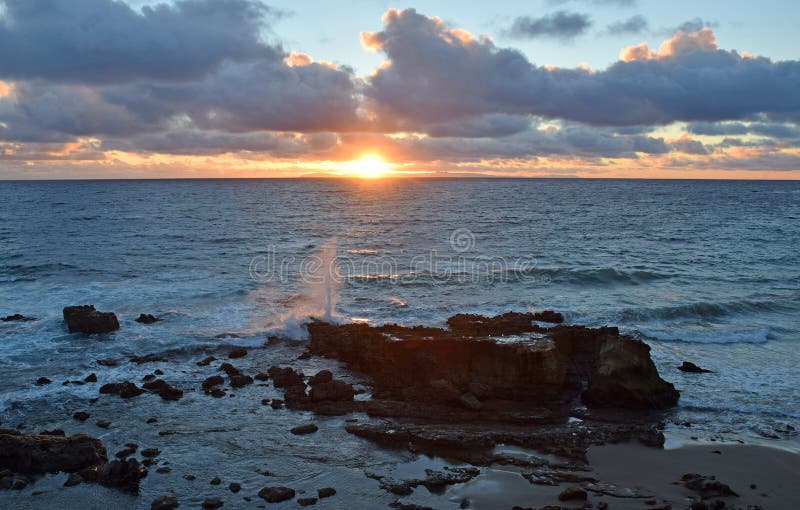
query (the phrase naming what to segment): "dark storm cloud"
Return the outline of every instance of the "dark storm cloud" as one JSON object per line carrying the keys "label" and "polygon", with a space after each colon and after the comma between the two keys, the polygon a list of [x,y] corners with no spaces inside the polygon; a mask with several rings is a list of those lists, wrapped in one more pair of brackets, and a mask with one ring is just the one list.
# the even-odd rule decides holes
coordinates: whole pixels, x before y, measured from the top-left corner
{"label": "dark storm cloud", "polygon": [[213,71],[225,60],[241,61],[274,57],[281,51],[263,43],[260,35],[265,23],[276,12],[254,0],[178,0],[172,4],[161,4],[136,11],[124,3],[110,0],[0,0],[4,15],[0,21],[0,78],[13,79],[41,78],[50,80],[89,83],[121,82],[141,78],[159,80],[183,80],[201,77]]}
{"label": "dark storm cloud", "polygon": [[781,139],[800,138],[800,126],[792,124],[780,124],[756,122],[752,123],[729,122],[727,123],[712,123],[701,122],[697,123],[691,123],[687,126],[687,130],[691,133],[701,135],[721,136],[734,135],[743,135],[750,134]]}
{"label": "dark storm cloud", "polygon": [[501,114],[490,114],[451,122],[432,124],[424,127],[423,131],[433,137],[449,137],[478,138],[485,137],[496,138],[515,134],[527,130],[531,124],[531,120],[526,116],[520,116]]}
{"label": "dark storm cloud", "polygon": [[710,121],[742,119],[757,113],[800,113],[800,61],[774,62],[766,58],[745,58],[735,52],[718,49],[712,32],[708,29],[694,34],[678,33],[655,53],[642,44],[623,53],[627,61],[620,61],[601,71],[544,68],[533,64],[521,53],[512,49],[497,48],[489,39],[471,39],[452,31],[438,19],[428,18],[411,9],[403,11],[392,10],[384,16],[386,27],[382,32],[361,34],[364,45],[385,53],[392,64],[383,67],[372,76],[365,92],[375,110],[386,120],[410,128],[488,114],[533,115],[581,122],[597,126],[662,125],[677,121]]}
{"label": "dark storm cloud", "polygon": [[610,35],[624,35],[639,34],[647,31],[649,25],[647,20],[642,15],[635,15],[625,20],[613,23],[607,26],[606,33]]}
{"label": "dark storm cloud", "polygon": [[536,18],[525,16],[516,18],[511,26],[506,32],[509,36],[517,38],[552,38],[564,40],[570,40],[586,32],[593,25],[590,18],[587,14],[558,11],[554,13]]}

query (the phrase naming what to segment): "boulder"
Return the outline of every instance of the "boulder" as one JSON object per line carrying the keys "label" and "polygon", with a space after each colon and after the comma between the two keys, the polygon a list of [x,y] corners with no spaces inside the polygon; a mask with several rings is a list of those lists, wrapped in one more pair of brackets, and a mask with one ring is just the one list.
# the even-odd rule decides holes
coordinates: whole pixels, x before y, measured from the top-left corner
{"label": "boulder", "polygon": [[49,378],[45,377],[41,377],[39,378],[38,378],[35,384],[38,386],[46,385],[51,383],[51,381]]}
{"label": "boulder", "polygon": [[135,321],[140,323],[147,324],[151,324],[156,322],[160,320],[160,319],[150,314],[144,314],[144,313],[139,315],[139,316]]}
{"label": "boulder", "polygon": [[253,383],[254,379],[248,375],[240,374],[236,375],[230,376],[229,381],[231,387],[236,388],[240,388]]}
{"label": "boulder", "polygon": [[228,358],[232,359],[236,359],[240,358],[245,357],[248,353],[246,349],[239,347],[232,349],[228,354]]}
{"label": "boulder", "polygon": [[588,388],[582,393],[582,400],[589,405],[596,407],[604,407],[638,409],[665,409],[677,404],[679,394],[672,384],[665,381],[661,378],[649,354],[650,346],[634,338],[620,337],[617,341],[605,343],[598,353],[598,358],[588,380]]}
{"label": "boulder", "polygon": [[295,497],[295,491],[291,488],[279,486],[275,486],[273,487],[265,487],[258,492],[258,496],[270,503],[277,503],[291,499]]}
{"label": "boulder", "polygon": [[579,487],[571,487],[564,489],[558,496],[559,501],[569,501],[580,500],[585,501],[588,497],[586,490]]}
{"label": "boulder", "polygon": [[302,373],[295,372],[293,368],[289,367],[283,367],[271,366],[268,371],[269,375],[273,379],[273,383],[276,388],[287,388],[292,386],[301,385],[305,386]]}
{"label": "boulder", "polygon": [[122,398],[131,398],[142,394],[145,391],[131,382],[126,381],[119,383],[108,383],[101,386],[99,392],[103,394],[111,394],[120,396]]}
{"label": "boulder", "polygon": [[314,402],[331,401],[349,401],[353,400],[355,393],[352,385],[339,380],[330,380],[325,382],[312,383],[309,395],[310,399]]}
{"label": "boulder", "polygon": [[320,499],[330,497],[336,494],[336,490],[334,488],[330,487],[325,487],[327,488],[320,488],[317,492]]}
{"label": "boulder", "polygon": [[102,312],[95,310],[94,305],[82,305],[80,306],[68,306],[63,309],[63,317],[68,327],[69,333],[78,332],[86,334],[98,334],[111,332],[120,328],[119,322],[116,316],[113,312]]}
{"label": "boulder", "polygon": [[215,375],[207,378],[203,381],[202,386],[203,390],[209,390],[215,386],[222,385],[225,381],[222,376]]}
{"label": "boulder", "polygon": [[147,390],[158,394],[163,400],[172,401],[180,399],[183,395],[183,391],[173,386],[161,379],[156,379],[143,384],[143,388]]}
{"label": "boulder", "polygon": [[84,434],[79,434],[68,437],[53,435],[22,435],[12,431],[0,429],[0,469],[9,469],[14,472],[28,474],[36,474],[52,472],[75,472],[85,468],[97,465],[106,461],[106,451],[101,441]]}
{"label": "boulder", "polygon": [[[661,409],[675,405],[679,394],[672,385],[661,378],[650,357],[650,348],[639,340],[620,334],[616,327],[588,328],[580,326],[555,326],[527,341],[499,342],[490,337],[533,329],[533,314],[510,313],[492,318],[461,314],[448,319],[452,332],[437,328],[390,325],[376,327],[365,324],[336,325],[314,320],[308,326],[310,351],[316,355],[332,357],[348,363],[350,367],[371,377],[373,381],[373,398],[446,404],[451,406],[478,409],[488,401],[521,401],[539,404],[559,404],[571,401],[583,393],[584,402],[592,406],[643,409]],[[289,369],[271,367],[270,372],[277,387],[302,384],[302,376]],[[313,383],[311,401],[318,392],[319,385]],[[302,401],[300,390],[293,390],[292,395]],[[330,376],[322,373],[318,375],[323,381]]]}
{"label": "boulder", "polygon": [[153,500],[150,506],[151,510],[173,510],[179,507],[180,505],[177,499],[173,497],[169,496],[163,496]]}

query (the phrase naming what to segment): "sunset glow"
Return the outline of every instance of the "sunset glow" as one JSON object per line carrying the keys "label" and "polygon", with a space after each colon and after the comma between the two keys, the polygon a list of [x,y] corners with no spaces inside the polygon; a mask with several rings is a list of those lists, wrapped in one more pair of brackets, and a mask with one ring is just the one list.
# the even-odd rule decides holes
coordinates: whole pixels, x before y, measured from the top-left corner
{"label": "sunset glow", "polygon": [[389,173],[394,165],[386,162],[378,155],[368,154],[355,161],[348,164],[350,174],[361,178],[372,179],[383,177]]}

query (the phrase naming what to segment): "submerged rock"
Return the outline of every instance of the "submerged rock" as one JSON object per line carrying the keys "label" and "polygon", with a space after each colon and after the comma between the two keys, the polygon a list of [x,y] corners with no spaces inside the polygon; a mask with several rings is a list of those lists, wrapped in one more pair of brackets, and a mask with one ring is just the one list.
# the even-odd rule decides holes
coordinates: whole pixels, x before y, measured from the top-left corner
{"label": "submerged rock", "polygon": [[96,334],[107,333],[119,329],[120,325],[116,315],[112,312],[102,312],[95,310],[94,305],[82,305],[78,306],[68,306],[63,309],[63,317],[70,333],[77,332],[88,334]]}
{"label": "submerged rock", "polygon": [[162,379],[155,379],[142,385],[145,389],[158,394],[163,400],[172,401],[180,399],[183,395],[183,391],[171,385]]}
{"label": "submerged rock", "polygon": [[311,424],[306,424],[294,427],[290,431],[292,434],[299,435],[311,434],[319,430],[317,425],[313,423],[309,423]]}
{"label": "submerged rock", "polygon": [[6,322],[19,321],[34,321],[38,319],[34,317],[27,317],[17,313],[12,315],[7,316],[0,318],[0,321]]}
{"label": "submerged rock", "polygon": [[700,367],[691,362],[687,361],[683,361],[682,365],[678,366],[678,370],[685,372],[692,373],[707,373],[712,371]]}
{"label": "submerged rock", "polygon": [[157,498],[152,502],[150,506],[151,510],[173,510],[179,507],[180,505],[177,499],[173,497],[169,496],[163,496],[158,498]]}
{"label": "submerged rock", "polygon": [[144,313],[139,315],[139,316],[135,321],[140,323],[147,324],[151,324],[160,321],[160,319],[150,314],[144,314]]}
{"label": "submerged rock", "polygon": [[228,354],[228,358],[232,359],[236,359],[241,358],[246,356],[248,352],[246,349],[242,348],[238,347],[240,348],[235,348],[231,350]]}

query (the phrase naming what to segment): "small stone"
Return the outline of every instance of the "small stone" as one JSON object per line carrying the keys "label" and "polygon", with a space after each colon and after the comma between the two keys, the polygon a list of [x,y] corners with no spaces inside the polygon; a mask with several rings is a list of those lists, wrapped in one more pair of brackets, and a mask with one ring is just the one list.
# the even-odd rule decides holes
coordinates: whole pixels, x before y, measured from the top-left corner
{"label": "small stone", "polygon": [[196,479],[196,476],[192,474],[186,474],[182,477],[185,479],[189,481],[192,481]]}
{"label": "small stone", "polygon": [[255,379],[261,381],[265,381],[269,380],[269,374],[262,372],[260,372],[254,376]]}
{"label": "small stone", "polygon": [[84,382],[89,383],[93,383],[98,381],[97,375],[94,373],[90,373],[84,380]]}
{"label": "small stone", "polygon": [[276,503],[288,500],[294,498],[295,494],[294,490],[290,488],[279,486],[273,487],[265,487],[259,491],[258,496],[270,503]]}
{"label": "small stone", "polygon": [[158,421],[157,418],[153,417],[151,417],[147,419],[146,423],[149,424],[156,423]]}
{"label": "small stone", "polygon": [[41,377],[39,378],[38,378],[35,384],[38,386],[41,386],[49,384],[52,382],[49,378],[45,377]]}
{"label": "small stone", "polygon": [[135,321],[140,323],[147,324],[151,324],[160,320],[160,319],[150,314],[140,314],[139,316]]}
{"label": "small stone", "polygon": [[241,489],[241,485],[238,483],[234,482],[229,484],[229,490],[234,493],[238,493]]}
{"label": "small stone", "polygon": [[108,429],[112,422],[108,420],[98,420],[96,423],[97,426],[101,428]]}
{"label": "small stone", "polygon": [[318,427],[315,423],[310,423],[295,427],[290,430],[291,434],[300,435],[310,434],[318,431]]}
{"label": "small stone", "polygon": [[78,411],[73,414],[73,418],[76,420],[81,421],[86,421],[90,416],[91,415],[87,412],[83,411]]}
{"label": "small stone", "polygon": [[118,362],[113,359],[108,358],[104,359],[100,359],[96,360],[97,363],[102,366],[110,367],[114,367],[118,365]]}
{"label": "small stone", "polygon": [[271,404],[270,404],[273,409],[278,410],[276,409],[280,409],[283,407],[284,401],[280,399],[272,399]]}
{"label": "small stone", "polygon": [[172,510],[180,506],[179,502],[176,498],[169,496],[163,496],[155,499],[151,504],[151,510]]}
{"label": "small stone", "polygon": [[144,457],[155,457],[159,455],[161,451],[157,448],[146,448],[141,451],[141,455]]}
{"label": "small stone", "polygon": [[334,488],[330,487],[325,487],[327,488],[320,488],[317,492],[320,499],[330,497],[336,494],[336,490]]}
{"label": "small stone", "polygon": [[317,498],[312,497],[309,497],[305,498],[299,498],[297,499],[297,503],[301,506],[308,506],[313,505],[317,503]]}
{"label": "small stone", "polygon": [[221,484],[221,480],[220,478],[215,476],[210,482],[211,485],[217,485]]}
{"label": "small stone", "polygon": [[159,473],[164,474],[169,473],[171,472],[171,468],[168,466],[163,466],[158,468],[157,467],[156,472]]}
{"label": "small stone", "polygon": [[209,356],[196,363],[196,365],[201,366],[207,366],[212,362],[216,360],[217,359],[213,356]]}

